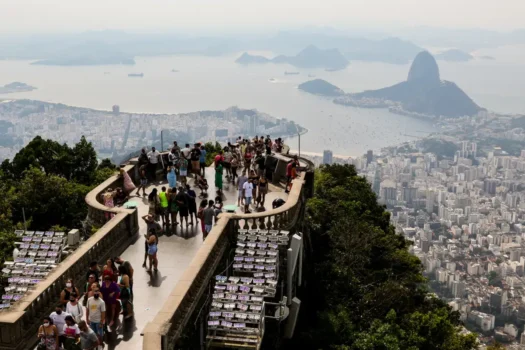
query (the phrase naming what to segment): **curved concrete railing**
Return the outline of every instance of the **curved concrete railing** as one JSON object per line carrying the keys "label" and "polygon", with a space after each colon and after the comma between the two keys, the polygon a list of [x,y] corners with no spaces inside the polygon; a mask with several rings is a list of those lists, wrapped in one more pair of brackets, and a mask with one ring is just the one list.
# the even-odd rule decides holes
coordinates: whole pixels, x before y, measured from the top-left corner
{"label": "curved concrete railing", "polygon": [[[304,201],[304,188],[306,172],[302,172],[298,178],[293,181],[293,185],[285,204],[279,208],[258,213],[246,214],[222,214],[216,225],[209,234],[188,267],[159,312],[152,321],[147,324],[144,330],[143,350],[165,350],[174,348],[202,296],[212,279],[214,274],[237,231],[240,227],[253,229],[257,228],[288,229],[293,226],[297,221],[300,208]],[[313,169],[313,163],[306,161],[309,168]]]}

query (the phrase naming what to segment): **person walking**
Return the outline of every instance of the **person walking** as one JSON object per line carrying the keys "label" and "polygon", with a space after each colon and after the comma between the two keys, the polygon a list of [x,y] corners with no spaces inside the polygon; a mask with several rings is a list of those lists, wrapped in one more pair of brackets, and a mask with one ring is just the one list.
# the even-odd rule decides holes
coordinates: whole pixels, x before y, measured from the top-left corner
{"label": "person walking", "polygon": [[73,282],[73,279],[69,278],[66,281],[66,285],[64,289],[61,291],[60,298],[60,303],[65,307],[68,303],[70,301],[70,297],[72,293],[74,293],[79,296],[79,290],[75,286]]}
{"label": "person walking", "polygon": [[251,203],[253,194],[253,188],[252,179],[248,177],[248,181],[244,183],[243,187],[244,207],[244,212],[247,214],[252,212],[248,209]]}
{"label": "person walking", "polygon": [[80,339],[81,349],[84,350],[96,350],[99,345],[98,337],[92,329],[88,327],[87,323],[84,321],[79,321],[78,325],[80,332]]}
{"label": "person walking", "polygon": [[38,338],[40,339],[38,347],[38,350],[57,350],[59,347],[59,338],[58,331],[57,327],[53,323],[51,318],[47,316],[43,318],[43,324],[39,327],[38,332]]}
{"label": "person walking", "polygon": [[223,184],[223,168],[222,161],[219,161],[217,165],[216,164],[215,175],[215,186],[219,194],[222,194]]}
{"label": "person walking", "polygon": [[68,315],[65,319],[66,324],[64,326],[64,334],[65,338],[64,343],[64,350],[77,350],[78,348],[77,344],[80,339],[80,330],[73,317]]}
{"label": "person walking", "polygon": [[176,175],[175,168],[173,165],[169,165],[167,169],[167,180],[170,188],[172,189],[176,187],[176,182],[177,180]]}
{"label": "person walking", "polygon": [[200,165],[201,174],[204,178],[205,175],[206,161],[206,156],[207,152],[205,149],[204,145],[201,145],[200,147],[200,151],[201,151],[199,159]]}
{"label": "person walking", "polygon": [[77,323],[81,321],[84,315],[84,313],[82,307],[78,301],[78,295],[75,293],[71,293],[69,302],[66,306],[66,313],[70,314]]}
{"label": "person walking", "polygon": [[160,156],[160,152],[157,151],[155,147],[152,147],[151,150],[147,155],[149,163],[148,164],[148,169],[149,177],[150,181],[156,182],[156,171]]}
{"label": "person walking", "polygon": [[224,156],[223,166],[226,171],[226,179],[229,180],[230,180],[232,176],[231,169],[231,164],[233,156],[233,155],[229,147],[225,147],[224,150]]}
{"label": "person walking", "polygon": [[63,311],[63,306],[64,305],[60,304],[55,307],[55,312],[51,313],[50,317],[53,322],[53,323],[57,328],[58,332],[58,336],[59,346],[63,346],[65,339],[64,332],[65,318],[70,315],[67,313]]}
{"label": "person walking", "polygon": [[206,239],[207,236],[212,229],[213,225],[213,221],[215,216],[214,201],[209,199],[208,206],[203,212],[204,222],[205,228],[203,232],[203,239]]}
{"label": "person walking", "polygon": [[97,336],[99,340],[99,344],[103,344],[104,329],[104,325],[106,321],[106,305],[104,301],[100,296],[100,289],[98,286],[92,289],[93,296],[88,299],[86,311],[86,318],[88,323],[90,327],[94,332]]}

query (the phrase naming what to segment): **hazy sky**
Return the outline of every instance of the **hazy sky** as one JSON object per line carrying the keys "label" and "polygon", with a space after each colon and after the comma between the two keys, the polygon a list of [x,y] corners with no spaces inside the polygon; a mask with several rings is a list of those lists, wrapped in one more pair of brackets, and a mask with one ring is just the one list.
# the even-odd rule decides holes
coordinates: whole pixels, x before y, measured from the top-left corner
{"label": "hazy sky", "polygon": [[473,27],[506,30],[522,27],[525,10],[525,0],[324,0],[0,0],[0,33],[6,34],[12,32],[40,32],[75,31],[107,29],[128,29],[154,31],[172,29],[200,29],[229,30],[248,26],[259,30],[263,28],[274,29],[308,25],[318,25],[331,26],[342,29],[352,27],[374,27],[380,30],[403,26],[424,25],[455,28]]}

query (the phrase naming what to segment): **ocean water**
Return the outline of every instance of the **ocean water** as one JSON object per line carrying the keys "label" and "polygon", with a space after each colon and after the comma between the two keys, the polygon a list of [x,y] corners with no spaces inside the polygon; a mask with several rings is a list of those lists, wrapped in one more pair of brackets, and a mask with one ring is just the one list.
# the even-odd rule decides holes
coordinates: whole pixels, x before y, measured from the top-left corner
{"label": "ocean water", "polygon": [[[37,87],[35,91],[0,96],[6,98],[26,98],[77,106],[108,110],[117,103],[124,112],[174,113],[204,110],[224,109],[234,105],[244,108],[254,108],[272,115],[292,120],[309,129],[308,134],[301,136],[301,151],[319,153],[326,149],[332,150],[335,154],[353,156],[359,155],[370,149],[377,151],[382,147],[421,137],[438,130],[430,122],[392,114],[386,110],[345,107],[333,104],[330,99],[310,95],[297,89],[298,84],[316,78],[324,79],[349,92],[354,92],[387,86],[406,79],[410,65],[394,65],[379,63],[353,62],[345,71],[327,72],[321,69],[298,69],[290,66],[273,64],[242,66],[234,63],[237,54],[219,57],[192,56],[186,55],[136,58],[137,64],[132,66],[55,67],[51,66],[32,66],[29,61],[0,61],[0,86],[18,80]],[[442,78],[454,81],[470,95],[479,105],[495,111],[509,113],[525,113],[525,65],[509,48],[500,52],[480,52],[479,54],[495,56],[496,60],[478,60],[465,63],[449,63],[439,62]],[[130,78],[127,73],[144,73],[144,78]],[[292,148],[297,148],[299,141],[295,138],[288,141]],[[284,75],[284,71],[299,71],[300,75]]]}

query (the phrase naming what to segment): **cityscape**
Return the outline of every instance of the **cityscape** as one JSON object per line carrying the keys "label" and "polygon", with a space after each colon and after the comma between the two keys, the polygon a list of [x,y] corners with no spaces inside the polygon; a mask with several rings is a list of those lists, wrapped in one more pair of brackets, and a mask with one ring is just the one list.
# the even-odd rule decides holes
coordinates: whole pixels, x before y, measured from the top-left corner
{"label": "cityscape", "polygon": [[[511,155],[498,146],[506,141],[524,141],[522,128],[512,126],[522,121],[523,117],[482,113],[478,116],[444,121],[447,131],[430,137],[431,142],[453,144],[457,150],[449,157],[443,155],[443,145],[435,153],[425,152],[427,140],[423,139],[383,149],[379,155],[369,151],[362,158],[334,158],[330,150],[325,150],[323,156],[313,157],[316,164],[352,164],[367,180],[378,197],[379,202],[385,205],[398,234],[413,242],[410,251],[421,260],[432,291],[447,302],[454,310],[459,312],[467,330],[478,333],[482,343],[491,344],[494,340],[512,346],[525,345],[525,272],[525,229],[522,223],[525,211],[524,203],[525,173],[525,149],[518,155]],[[483,141],[498,140],[495,144]]]}

